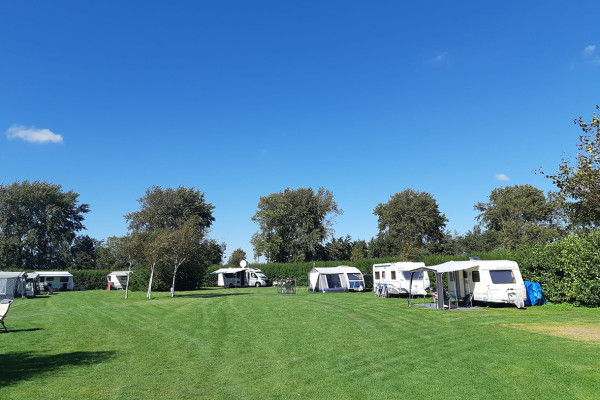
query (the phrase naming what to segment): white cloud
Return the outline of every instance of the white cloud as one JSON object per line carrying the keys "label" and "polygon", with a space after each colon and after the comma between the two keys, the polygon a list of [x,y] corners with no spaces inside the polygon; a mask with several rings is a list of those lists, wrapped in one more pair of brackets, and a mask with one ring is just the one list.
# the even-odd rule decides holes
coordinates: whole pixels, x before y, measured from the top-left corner
{"label": "white cloud", "polygon": [[582,53],[587,56],[591,55],[595,52],[596,48],[596,45],[589,45],[585,47]]}
{"label": "white cloud", "polygon": [[507,175],[503,174],[499,174],[495,175],[495,178],[500,181],[510,181],[510,179]]}
{"label": "white cloud", "polygon": [[48,129],[38,129],[34,127],[26,128],[23,126],[18,125],[14,125],[6,131],[6,135],[8,139],[21,139],[28,142],[41,144],[48,143],[63,143],[63,136],[54,133]]}
{"label": "white cloud", "polygon": [[446,60],[447,52],[445,52],[436,56],[434,59],[435,62],[441,62]]}

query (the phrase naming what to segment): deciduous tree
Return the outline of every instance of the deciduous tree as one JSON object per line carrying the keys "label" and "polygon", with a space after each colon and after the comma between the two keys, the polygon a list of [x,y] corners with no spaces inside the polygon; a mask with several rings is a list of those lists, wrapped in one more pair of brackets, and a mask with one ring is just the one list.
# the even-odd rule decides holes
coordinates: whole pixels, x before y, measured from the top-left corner
{"label": "deciduous tree", "polygon": [[578,152],[574,163],[564,158],[559,165],[558,171],[553,174],[545,174],[558,187],[559,192],[566,201],[565,206],[572,223],[580,226],[593,228],[600,226],[600,117],[598,113],[600,108],[598,104],[590,122],[585,122],[582,116],[574,120],[575,125],[579,126],[583,133],[580,137],[577,146]]}
{"label": "deciduous tree", "polygon": [[229,265],[239,266],[241,261],[247,259],[247,255],[245,251],[243,249],[239,248],[235,250],[234,250],[231,255],[227,263]]}
{"label": "deciduous tree", "polygon": [[380,203],[375,208],[373,214],[377,216],[379,229],[378,238],[375,242],[381,241],[395,250],[395,254],[384,254],[388,255],[398,255],[407,260],[417,249],[426,247],[433,248],[443,243],[444,239],[444,230],[447,220],[444,214],[440,212],[437,202],[431,194],[410,189],[392,195],[388,203]]}
{"label": "deciduous tree", "polygon": [[83,224],[84,215],[91,210],[87,204],[78,204],[78,194],[72,191],[63,192],[61,186],[39,181],[32,182],[24,181],[20,183],[16,182],[10,185],[0,185],[0,253],[1,263],[7,266],[25,269],[39,269],[64,268],[68,262],[67,256],[76,233],[85,228]]}
{"label": "deciduous tree", "polygon": [[254,234],[251,241],[253,245],[256,258],[264,254],[269,261],[280,262],[287,262],[305,260],[314,260],[317,256],[318,249],[332,232],[333,217],[342,213],[333,198],[333,193],[321,187],[316,193],[310,188],[286,189],[282,192],[274,193],[260,198],[258,205],[258,210],[252,218],[253,221],[259,224],[260,231]]}
{"label": "deciduous tree", "polygon": [[530,185],[517,185],[493,189],[487,203],[478,202],[473,208],[481,213],[476,217],[487,230],[494,233],[497,245],[509,249],[515,249],[523,245],[549,242],[560,235],[560,222],[556,220],[558,203],[545,196],[543,191]]}

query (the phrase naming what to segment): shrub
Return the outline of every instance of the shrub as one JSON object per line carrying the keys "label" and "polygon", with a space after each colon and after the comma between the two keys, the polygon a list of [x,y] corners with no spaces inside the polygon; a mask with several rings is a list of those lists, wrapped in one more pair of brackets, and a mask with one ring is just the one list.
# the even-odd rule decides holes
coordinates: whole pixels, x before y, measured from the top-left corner
{"label": "shrub", "polygon": [[106,289],[107,285],[107,275],[112,271],[106,270],[71,270],[70,272],[73,276],[75,288],[81,287],[89,290]]}

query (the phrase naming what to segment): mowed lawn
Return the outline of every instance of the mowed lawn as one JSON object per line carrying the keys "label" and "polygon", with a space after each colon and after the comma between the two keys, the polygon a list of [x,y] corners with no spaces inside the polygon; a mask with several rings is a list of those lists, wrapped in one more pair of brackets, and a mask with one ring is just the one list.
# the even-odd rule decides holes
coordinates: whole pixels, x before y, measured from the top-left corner
{"label": "mowed lawn", "polygon": [[298,295],[279,295],[274,288],[243,288],[239,289],[214,289],[177,293],[173,299],[165,293],[156,293],[150,301],[139,291],[124,301],[122,292],[95,291],[63,293],[31,299],[16,299],[5,321],[10,333],[0,333],[0,399],[157,399],[302,399],[600,399],[600,310],[557,306],[531,307],[525,310],[507,307],[465,311],[440,311],[407,306],[406,299],[380,299],[370,293],[313,294],[300,287]]}

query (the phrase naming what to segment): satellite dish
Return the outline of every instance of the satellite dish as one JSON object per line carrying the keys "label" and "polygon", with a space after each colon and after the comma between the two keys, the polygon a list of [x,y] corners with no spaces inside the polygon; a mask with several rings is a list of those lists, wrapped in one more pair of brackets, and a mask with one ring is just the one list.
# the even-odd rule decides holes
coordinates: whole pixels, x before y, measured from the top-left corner
{"label": "satellite dish", "polygon": [[241,268],[245,268],[247,265],[247,261],[245,260],[241,260],[240,262],[240,266]]}

